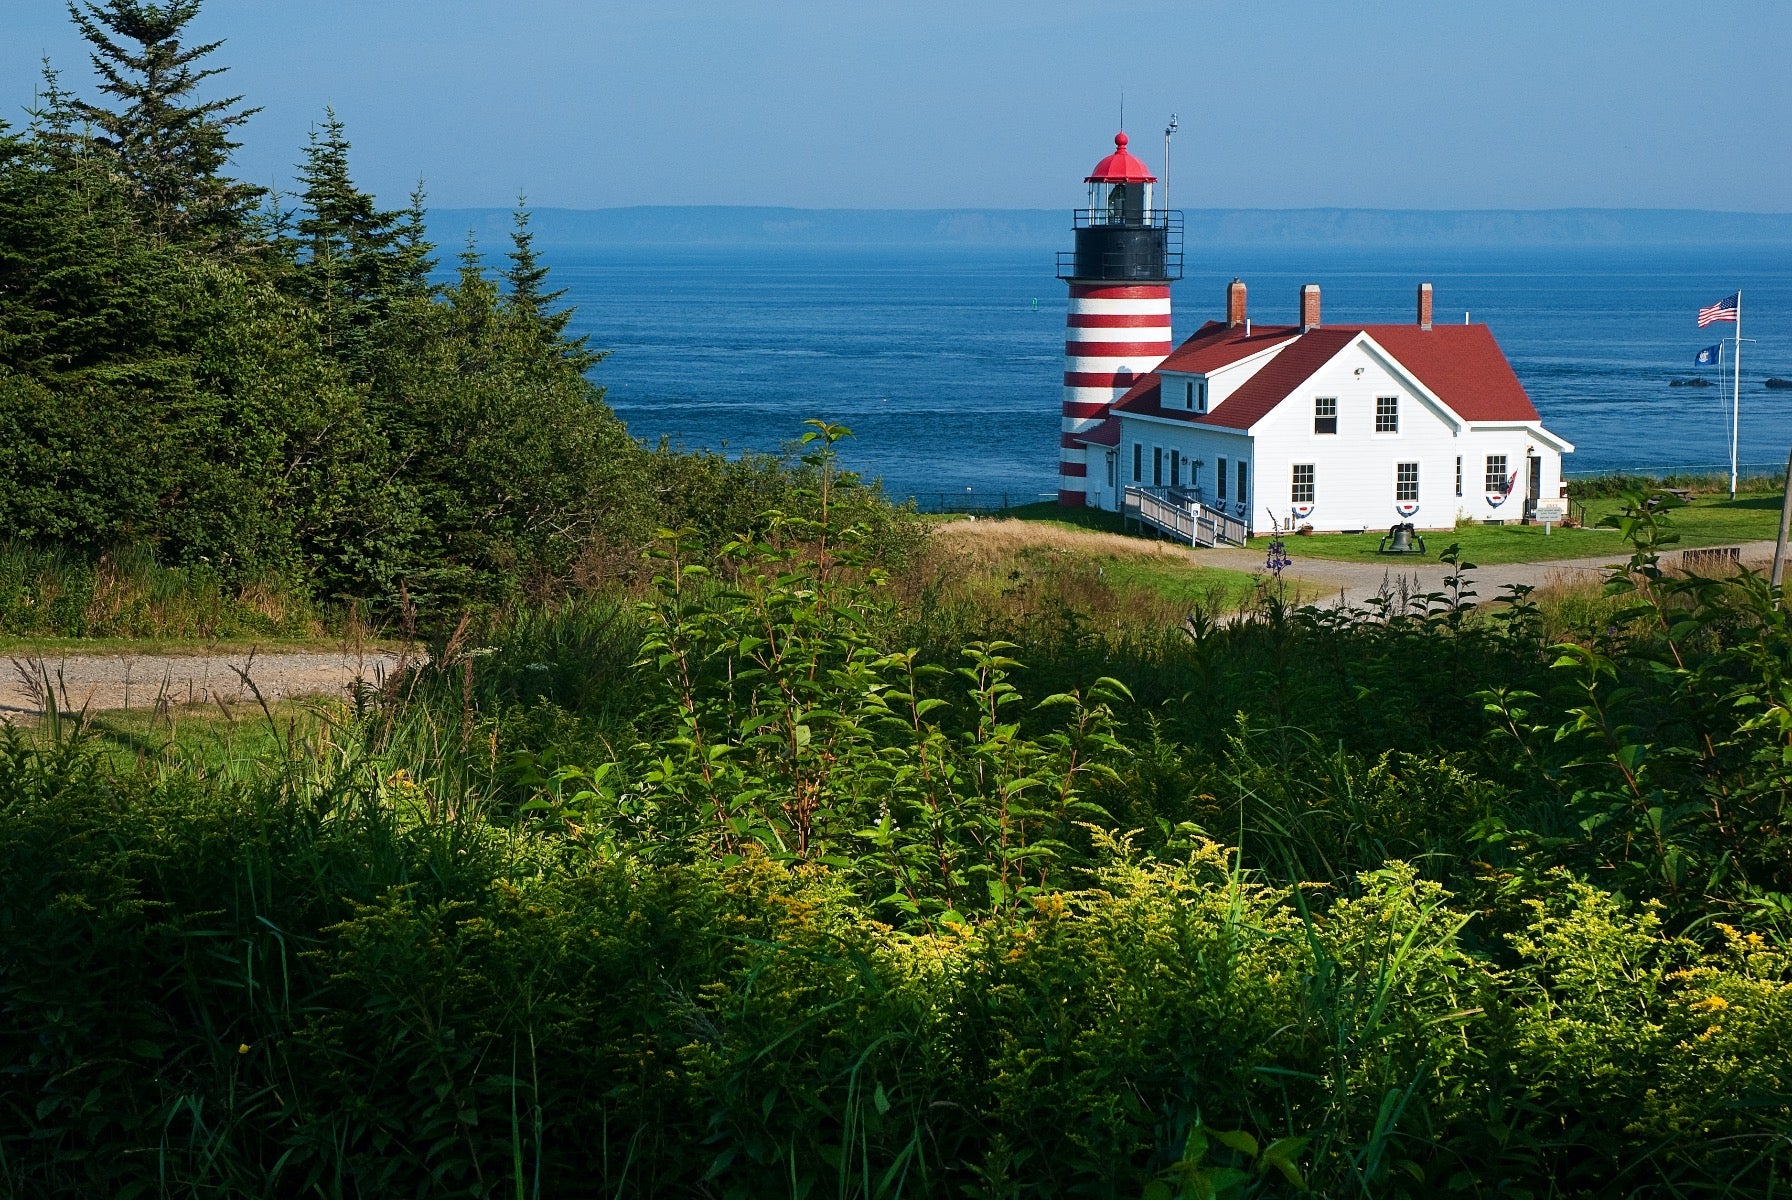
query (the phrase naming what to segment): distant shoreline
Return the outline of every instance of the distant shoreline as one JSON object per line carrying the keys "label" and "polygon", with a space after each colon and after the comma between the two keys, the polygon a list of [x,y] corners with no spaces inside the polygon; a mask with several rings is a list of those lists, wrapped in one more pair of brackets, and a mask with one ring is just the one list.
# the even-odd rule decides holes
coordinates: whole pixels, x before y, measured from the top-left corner
{"label": "distant shoreline", "polygon": [[[1305,209],[1184,209],[1188,243],[1273,246],[1581,247],[1666,246],[1792,247],[1792,213],[1752,213],[1670,209],[1422,210],[1313,208]],[[810,209],[760,206],[648,206],[596,209],[541,208],[532,210],[532,228],[539,244],[559,246],[668,245],[1061,247],[1067,239],[1070,204],[1061,209]],[[512,210],[501,208],[434,209],[428,217],[432,235],[443,246],[458,245],[470,230],[482,246],[504,244],[512,228]]]}

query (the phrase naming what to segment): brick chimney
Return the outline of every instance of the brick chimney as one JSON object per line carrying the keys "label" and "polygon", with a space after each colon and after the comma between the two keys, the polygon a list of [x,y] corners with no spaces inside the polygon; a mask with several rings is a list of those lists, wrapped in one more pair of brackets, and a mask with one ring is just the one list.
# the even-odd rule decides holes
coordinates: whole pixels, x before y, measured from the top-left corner
{"label": "brick chimney", "polygon": [[1320,326],[1321,320],[1321,301],[1319,285],[1310,283],[1302,286],[1300,297],[1300,325],[1302,333]]}
{"label": "brick chimney", "polygon": [[1228,328],[1237,328],[1245,325],[1247,318],[1247,292],[1246,285],[1236,277],[1227,287],[1226,298],[1226,324]]}
{"label": "brick chimney", "polygon": [[1423,331],[1432,329],[1433,311],[1433,293],[1432,284],[1426,282],[1418,284],[1417,293],[1417,323]]}

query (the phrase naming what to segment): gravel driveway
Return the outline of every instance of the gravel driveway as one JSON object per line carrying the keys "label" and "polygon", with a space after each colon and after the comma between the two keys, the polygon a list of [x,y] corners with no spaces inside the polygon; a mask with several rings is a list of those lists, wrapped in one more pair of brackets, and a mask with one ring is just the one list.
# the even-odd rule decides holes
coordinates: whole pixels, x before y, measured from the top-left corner
{"label": "gravel driveway", "polygon": [[44,711],[44,684],[46,677],[58,705],[66,711],[147,708],[163,703],[255,703],[257,689],[267,702],[303,695],[345,694],[360,683],[379,686],[399,659],[390,651],[282,652],[148,655],[104,654],[13,655],[0,663],[0,721],[14,715],[34,716]]}

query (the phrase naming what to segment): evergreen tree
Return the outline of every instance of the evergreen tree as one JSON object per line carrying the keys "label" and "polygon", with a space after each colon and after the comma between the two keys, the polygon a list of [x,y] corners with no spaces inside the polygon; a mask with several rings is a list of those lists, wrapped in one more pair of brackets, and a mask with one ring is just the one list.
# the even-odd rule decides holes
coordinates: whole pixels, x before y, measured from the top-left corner
{"label": "evergreen tree", "polygon": [[43,148],[67,153],[73,151],[82,140],[75,129],[78,118],[74,108],[74,98],[60,86],[60,74],[46,57],[42,62],[42,85],[34,106],[27,110],[32,119],[32,131],[37,141]]}
{"label": "evergreen tree", "polygon": [[563,290],[545,294],[541,288],[549,273],[547,268],[541,265],[533,247],[534,236],[529,227],[531,219],[525,196],[519,195],[513,215],[512,248],[508,255],[511,266],[502,274],[508,285],[507,299],[513,311],[528,320],[546,324],[546,307],[564,294]]}
{"label": "evergreen tree", "polygon": [[101,79],[100,90],[118,102],[116,110],[73,99],[67,107],[98,131],[92,142],[127,183],[149,229],[167,241],[196,244],[210,251],[235,250],[254,227],[248,216],[261,191],[222,174],[236,143],[230,133],[260,110],[240,108],[241,96],[202,101],[195,96],[199,85],[225,68],[196,66],[223,43],[183,44],[184,29],[200,10],[200,0],[80,0],[70,0],[69,14],[92,48],[90,58]]}
{"label": "evergreen tree", "polygon": [[511,312],[536,331],[542,343],[581,373],[603,359],[604,353],[588,350],[588,336],[568,339],[566,331],[575,310],[570,308],[554,311],[552,306],[565,295],[565,288],[544,293],[543,286],[550,272],[535,252],[526,197],[520,196],[513,216],[512,247],[508,255],[510,265],[503,275],[508,287],[505,298]]}
{"label": "evergreen tree", "polygon": [[300,195],[304,211],[297,223],[301,291],[319,313],[325,348],[345,363],[358,364],[364,359],[368,329],[384,314],[394,293],[416,266],[408,260],[397,213],[380,209],[371,195],[355,187],[349,168],[350,146],[344,126],[332,109],[327,109],[323,129],[311,131],[299,177],[303,186]]}
{"label": "evergreen tree", "polygon": [[431,295],[429,276],[438,264],[433,256],[436,246],[429,240],[426,224],[427,210],[424,182],[420,179],[410,198],[410,204],[404,215],[404,222],[398,232],[398,247],[396,281],[398,292],[415,296]]}

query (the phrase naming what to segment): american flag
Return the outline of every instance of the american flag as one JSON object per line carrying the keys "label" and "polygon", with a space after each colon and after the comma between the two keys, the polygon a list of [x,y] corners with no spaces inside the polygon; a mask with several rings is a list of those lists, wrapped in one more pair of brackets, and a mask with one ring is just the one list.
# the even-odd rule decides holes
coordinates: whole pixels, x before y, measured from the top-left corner
{"label": "american flag", "polygon": [[1740,292],[1733,295],[1714,304],[1700,309],[1698,313],[1698,324],[1701,328],[1713,323],[1723,321],[1735,322],[1739,320]]}

